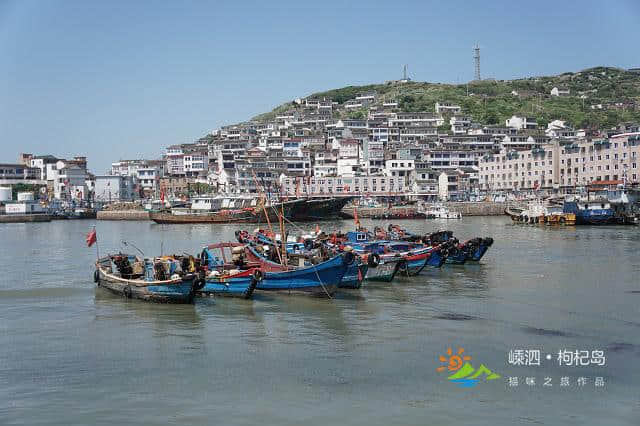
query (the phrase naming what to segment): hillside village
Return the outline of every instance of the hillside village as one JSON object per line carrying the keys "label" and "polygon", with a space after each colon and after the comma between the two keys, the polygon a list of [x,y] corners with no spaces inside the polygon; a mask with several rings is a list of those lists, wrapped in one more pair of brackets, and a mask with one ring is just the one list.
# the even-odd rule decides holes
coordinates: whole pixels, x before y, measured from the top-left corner
{"label": "hillside village", "polygon": [[640,152],[640,71],[597,68],[578,73],[510,81],[480,81],[458,86],[414,82],[407,78],[370,86],[348,87],[296,99],[244,123],[224,126],[193,142],[167,146],[159,159],[122,160],[113,163],[107,174],[93,176],[87,172],[85,157],[65,160],[46,155],[23,154],[18,164],[0,164],[0,182],[46,184],[50,199],[93,199],[103,202],[165,196],[178,198],[205,192],[254,193],[261,191],[289,196],[361,195],[386,197],[407,196],[427,200],[465,200],[498,191],[534,191],[562,192],[596,181],[623,181],[637,183]]}

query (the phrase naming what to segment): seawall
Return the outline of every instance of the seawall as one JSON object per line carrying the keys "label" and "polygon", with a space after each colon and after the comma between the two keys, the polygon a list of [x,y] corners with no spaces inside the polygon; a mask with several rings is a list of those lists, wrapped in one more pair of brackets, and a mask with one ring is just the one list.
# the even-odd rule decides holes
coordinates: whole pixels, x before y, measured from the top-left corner
{"label": "seawall", "polygon": [[51,222],[51,216],[47,214],[9,214],[7,215],[0,215],[0,223],[14,223],[37,222]]}
{"label": "seawall", "polygon": [[149,220],[149,212],[144,210],[104,210],[97,212],[97,220]]}
{"label": "seawall", "polygon": [[[462,213],[463,217],[468,216],[496,216],[503,215],[506,207],[513,203],[479,202],[446,202],[445,205],[452,210]],[[417,217],[417,208],[413,206],[390,207],[362,207],[357,209],[358,216],[362,218],[410,218]],[[343,216],[348,217],[353,217],[355,213],[353,207],[348,207],[342,210]]]}
{"label": "seawall", "polygon": [[452,210],[462,213],[463,217],[468,216],[496,216],[503,215],[506,207],[512,204],[510,203],[484,202],[446,202],[445,205]]}

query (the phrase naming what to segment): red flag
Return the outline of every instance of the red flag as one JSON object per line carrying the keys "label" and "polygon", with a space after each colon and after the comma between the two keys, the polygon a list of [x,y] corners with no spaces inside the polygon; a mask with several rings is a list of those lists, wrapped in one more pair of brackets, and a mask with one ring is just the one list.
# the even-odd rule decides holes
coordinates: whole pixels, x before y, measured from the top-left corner
{"label": "red flag", "polygon": [[358,270],[358,280],[360,283],[363,279],[362,273],[359,267]]}
{"label": "red flag", "polygon": [[96,230],[94,228],[87,234],[86,239],[87,246],[90,247],[95,243],[97,242]]}
{"label": "red flag", "polygon": [[164,203],[165,197],[164,190],[162,190],[160,195],[160,199],[162,203]]}

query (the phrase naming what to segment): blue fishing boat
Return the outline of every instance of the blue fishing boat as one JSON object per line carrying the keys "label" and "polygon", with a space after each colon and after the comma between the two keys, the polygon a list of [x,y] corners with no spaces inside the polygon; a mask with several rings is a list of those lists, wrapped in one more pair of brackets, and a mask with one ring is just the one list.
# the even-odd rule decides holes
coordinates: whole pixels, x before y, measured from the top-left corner
{"label": "blue fishing boat", "polygon": [[448,249],[448,253],[446,261],[447,264],[461,265],[465,264],[469,256],[469,251],[466,247],[461,247],[458,245],[454,245]]}
{"label": "blue fishing boat", "polygon": [[115,255],[109,255],[97,260],[95,264],[94,280],[98,286],[125,297],[148,301],[170,303],[192,303],[197,289],[202,285],[199,275],[180,267],[180,260],[168,258],[142,259],[134,255],[120,253]]}
{"label": "blue fishing boat", "polygon": [[347,269],[339,285],[340,288],[347,288],[356,289],[360,288],[365,277],[369,269],[369,265],[358,258]]}
{"label": "blue fishing boat", "polygon": [[478,237],[470,240],[462,244],[465,248],[467,252],[467,261],[477,262],[481,260],[493,243],[493,238],[489,237],[482,238]]}
{"label": "blue fishing boat", "polygon": [[575,214],[577,225],[599,225],[616,223],[617,219],[615,213],[610,204],[607,200],[595,200],[593,201],[565,201],[563,205],[563,213],[571,213]]}
{"label": "blue fishing boat", "polygon": [[206,277],[204,286],[198,292],[204,295],[213,294],[223,296],[241,297],[245,299],[250,299],[259,282],[256,278],[255,269],[251,269],[244,271],[240,271],[236,273],[218,274],[214,271]]}
{"label": "blue fishing boat", "polygon": [[316,264],[299,267],[294,269],[267,259],[252,246],[247,244],[245,251],[249,262],[256,262],[260,264],[259,271],[259,282],[256,288],[262,291],[284,291],[288,293],[300,293],[321,296],[330,296],[335,292],[348,269],[355,261],[355,255],[350,252],[342,253],[326,261]]}
{"label": "blue fishing boat", "polygon": [[247,299],[251,297],[257,285],[257,281],[254,278],[254,270],[261,265],[257,263],[251,264],[246,262],[244,258],[244,244],[238,243],[228,242],[222,243],[212,244],[205,247],[200,254],[200,263],[205,269],[205,283],[202,289],[199,290],[199,294],[206,295],[215,294],[215,295],[239,297]]}

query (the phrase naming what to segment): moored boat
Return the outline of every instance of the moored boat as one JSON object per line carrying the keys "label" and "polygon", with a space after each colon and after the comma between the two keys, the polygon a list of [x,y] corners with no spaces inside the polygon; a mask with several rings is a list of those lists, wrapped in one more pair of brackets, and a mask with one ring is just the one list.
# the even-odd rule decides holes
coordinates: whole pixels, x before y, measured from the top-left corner
{"label": "moored boat", "polygon": [[321,263],[302,266],[295,268],[278,263],[268,259],[251,245],[247,245],[244,249],[248,262],[255,262],[260,263],[261,279],[256,288],[262,291],[282,291],[290,293],[310,294],[320,296],[331,296],[335,292],[348,269],[355,261],[355,254],[348,252],[339,254]]}
{"label": "moored boat", "polygon": [[170,303],[193,303],[195,292],[200,284],[199,276],[194,272],[182,272],[177,264],[177,260],[140,258],[134,255],[118,253],[120,254],[106,256],[97,260],[95,264],[94,280],[98,286],[125,297],[148,301]]}

